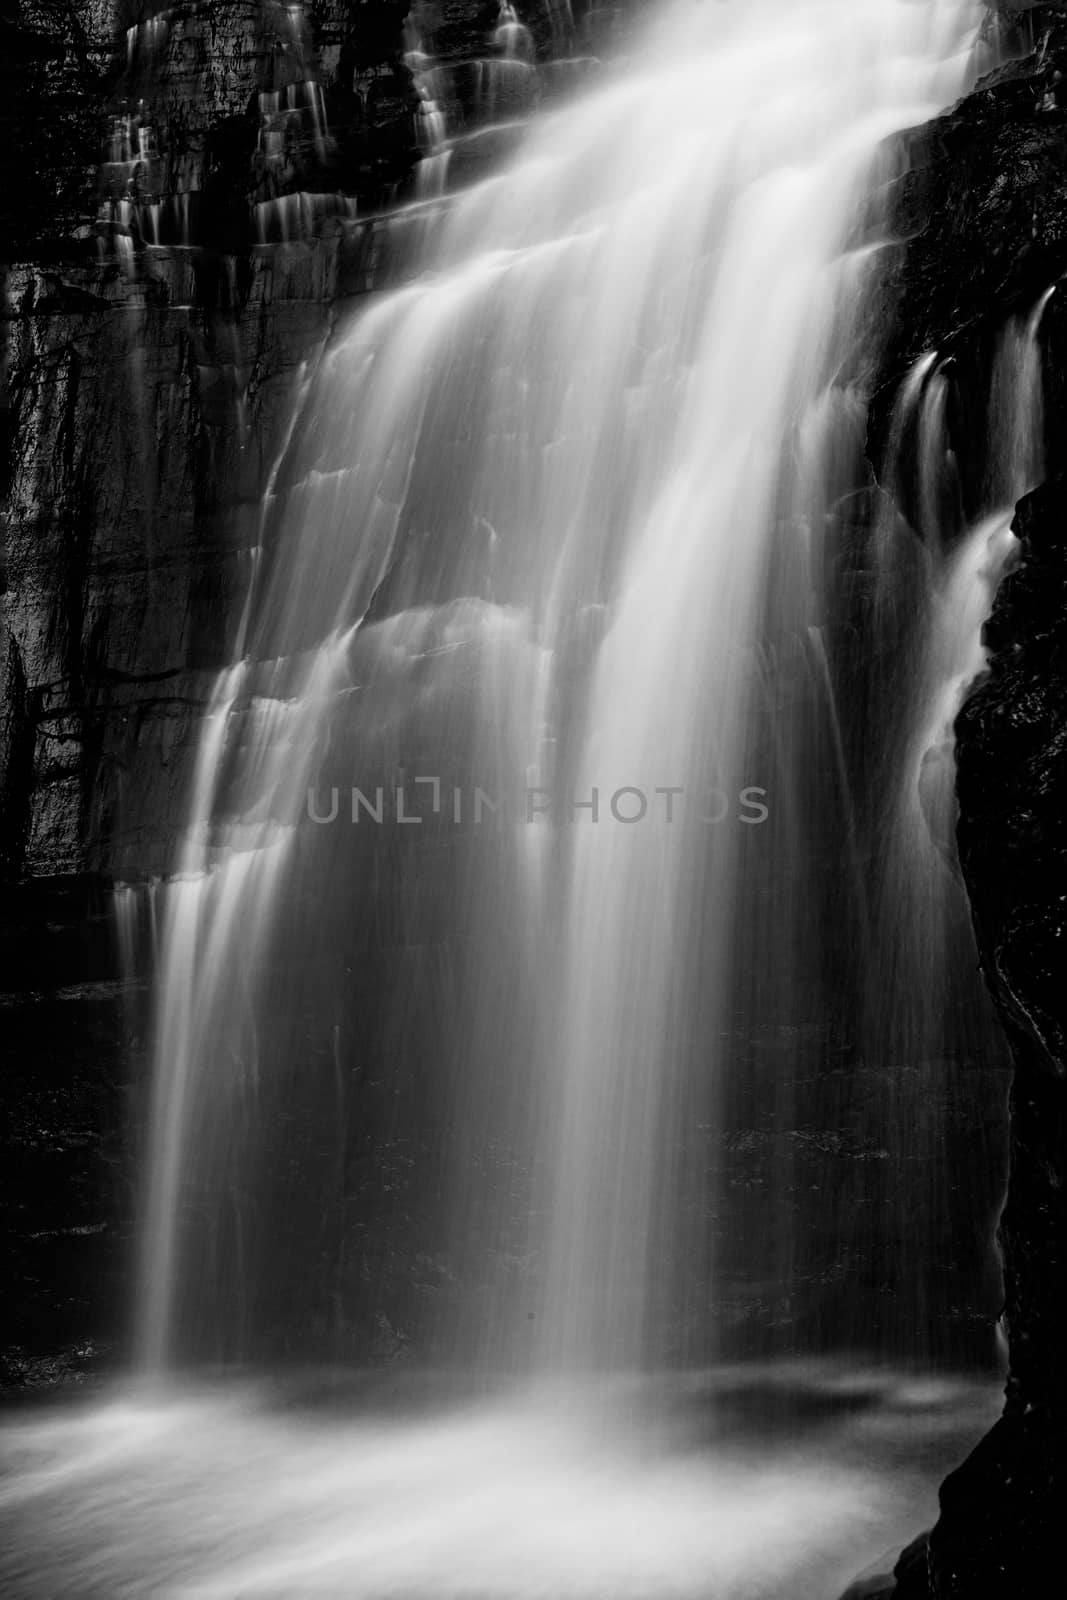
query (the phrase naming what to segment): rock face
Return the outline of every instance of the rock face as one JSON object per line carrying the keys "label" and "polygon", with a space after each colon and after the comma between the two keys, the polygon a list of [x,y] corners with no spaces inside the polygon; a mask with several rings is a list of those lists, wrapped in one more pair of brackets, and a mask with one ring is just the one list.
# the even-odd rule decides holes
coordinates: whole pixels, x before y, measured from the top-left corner
{"label": "rock face", "polygon": [[[982,967],[1014,1056],[1009,1187],[999,1226],[1010,1364],[1003,1417],[941,1490],[941,1516],[928,1541],[908,1548],[896,1572],[896,1600],[1044,1594],[1057,1565],[1058,1525],[1067,1475],[1067,1387],[1062,1356],[1067,1280],[1067,1007],[1062,979],[1067,933],[1067,738],[1067,481],[1058,475],[1020,502],[1013,527],[1020,542],[1018,563],[1002,584],[986,634],[991,666],[958,717],[959,852],[971,902]],[[891,286],[895,315],[886,361],[886,384],[872,413],[869,446],[876,468],[884,458],[887,419],[899,376],[920,353],[933,348],[956,369],[960,414],[953,419],[963,498],[976,503],[984,464],[967,451],[968,438],[983,436],[966,409],[985,403],[993,336],[1008,316],[1028,308],[1067,272],[1067,22],[1058,6],[1005,10],[1006,38],[1020,54],[993,72],[954,110],[914,136],[911,168],[898,196],[901,233],[908,237]],[[1057,287],[1042,325],[1046,381],[1046,449],[1054,467],[1062,454],[1067,376],[1067,308]]]}
{"label": "rock face", "polygon": [[[454,131],[505,109],[493,97],[498,0],[186,0],[23,0],[0,20],[5,145],[18,154],[0,199],[6,407],[0,422],[0,491],[7,505],[4,614],[0,628],[0,872],[4,885],[0,1010],[7,1041],[2,1097],[10,1111],[4,1165],[14,1223],[0,1241],[13,1278],[29,1287],[18,1319],[1,1340],[14,1381],[84,1368],[98,1345],[122,1340],[119,1285],[128,1272],[143,1027],[136,996],[122,995],[110,899],[114,879],[150,880],[173,862],[197,721],[218,668],[230,658],[235,601],[247,580],[269,471],[283,446],[302,379],[312,372],[338,316],[375,281],[391,249],[382,210],[416,193],[419,160],[441,135],[440,102]],[[511,66],[526,98],[552,92],[553,9],[529,17],[538,63]]]}
{"label": "rock face", "polygon": [[[119,870],[128,844],[141,871],[159,870],[160,858],[139,839],[119,836],[147,816],[173,817],[174,806],[129,791],[124,774],[157,768],[149,783],[163,783],[210,673],[223,660],[230,593],[253,537],[248,526],[292,403],[293,384],[327,337],[339,293],[340,215],[350,215],[403,180],[416,161],[415,96],[402,56],[401,10],[388,0],[374,6],[321,5],[308,21],[300,10],[245,2],[177,7],[130,26],[105,114],[107,159],[102,166],[103,226],[50,237],[39,253],[53,259],[10,269],[6,285],[9,504],[7,669],[11,710],[5,783],[6,843],[18,866],[35,876]],[[72,220],[63,207],[50,218],[54,230]],[[44,220],[37,214],[22,229],[39,236]],[[359,256],[358,226],[349,241],[349,260]],[[376,25],[360,38],[360,18],[372,14]]]}
{"label": "rock face", "polygon": [[1060,1540],[1058,1518],[1067,1484],[1067,1384],[1062,1361],[1063,1324],[1067,1306],[1067,1003],[1063,980],[1067,950],[1067,575],[1067,481],[1059,477],[1020,502],[1014,526],[1022,547],[1020,564],[1002,585],[988,632],[990,674],[970,698],[958,722],[961,860],[972,898],[983,968],[1008,1032],[1015,1068],[1011,1100],[1010,1179],[999,1231],[1005,1277],[1005,1324],[1011,1357],[1005,1413],[992,1432],[942,1489],[942,1517],[931,1538],[930,1559],[936,1597],[972,1595],[995,1574],[1002,1594],[1040,1594],[1055,1563]]}
{"label": "rock face", "polygon": [[1067,1485],[1067,1385],[1061,1356],[1067,1300],[1067,1000],[1062,980],[1067,942],[1067,736],[1067,479],[1059,476],[1020,502],[1013,527],[1021,543],[1020,563],[1002,584],[987,631],[991,670],[967,702],[956,726],[959,744],[960,858],[970,891],[984,972],[1010,1040],[1015,1069],[1010,1106],[1010,1179],[998,1232],[1006,1280],[1004,1322],[1011,1354],[1005,1411],[988,1435],[941,1487],[941,1516],[931,1535],[903,1553],[894,1586],[869,1591],[901,1600],[969,1600],[976,1596],[1042,1595],[1059,1558],[1061,1509]]}
{"label": "rock face", "polygon": [[414,166],[417,96],[401,55],[404,7],[393,0],[362,6],[327,0],[307,8],[257,0],[167,7],[133,24],[127,32],[125,64],[109,105],[109,134],[101,178],[114,227],[129,256],[147,243],[200,244],[217,251],[240,250],[259,240],[299,236],[305,215],[379,203]]}
{"label": "rock face", "polygon": [[[964,495],[973,501],[982,483],[984,464],[974,452],[982,449],[992,343],[1008,316],[1028,311],[1046,289],[1059,280],[1067,264],[1067,193],[1059,177],[1067,160],[1067,15],[1058,8],[1036,5],[1024,13],[1003,14],[996,49],[1011,58],[988,74],[955,109],[916,131],[908,138],[908,166],[893,198],[893,232],[903,241],[885,287],[888,340],[869,421],[869,450],[877,468],[884,461],[892,404],[900,379],[916,359],[932,349],[953,367],[960,414],[954,419],[953,446],[959,458]],[[1051,358],[1046,364],[1046,401],[1050,438],[1058,438],[1067,403],[1067,369],[1059,358],[1067,338],[1067,308],[1055,294],[1047,307],[1042,332]]]}
{"label": "rock face", "polygon": [[133,1203],[126,1129],[141,1050],[136,1006],[123,1005],[109,908],[112,879],[157,874],[172,854],[193,727],[214,674],[227,656],[234,589],[246,580],[263,484],[284,437],[300,378],[317,360],[342,300],[366,287],[376,208],[408,180],[418,158],[417,93],[405,58],[404,7],[393,0],[326,0],[304,9],[254,1],[162,7],[133,0],[26,0],[4,25],[6,143],[20,153],[3,196],[5,407],[0,467],[7,510],[0,740],[4,1073],[10,1226],[1,1241],[12,1276],[28,1289],[3,1342],[14,1381],[84,1368],[98,1346],[121,1339],[117,1286],[127,1268]]}
{"label": "rock face", "polygon": [[112,0],[77,0],[61,5],[44,0],[19,0],[0,16],[0,134],[7,157],[0,201],[0,235],[7,260],[33,260],[69,252],[71,237],[91,224],[96,210],[98,185],[97,170],[103,112],[112,65]]}

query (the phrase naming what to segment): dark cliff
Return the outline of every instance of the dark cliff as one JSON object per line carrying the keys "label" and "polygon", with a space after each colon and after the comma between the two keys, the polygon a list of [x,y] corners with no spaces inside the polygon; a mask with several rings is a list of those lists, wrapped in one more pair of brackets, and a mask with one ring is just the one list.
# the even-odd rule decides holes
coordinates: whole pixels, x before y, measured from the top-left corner
{"label": "dark cliff", "polygon": [[415,7],[392,0],[315,0],[304,8],[257,0],[205,0],[165,7],[147,0],[24,0],[2,23],[5,143],[13,154],[2,198],[4,411],[0,420],[0,475],[6,510],[0,750],[5,1145],[6,1267],[27,1290],[3,1340],[14,1380],[91,1363],[95,1350],[121,1338],[118,1285],[129,1266],[130,1160],[121,1158],[142,1048],[135,1004],[123,1004],[109,903],[113,880],[157,875],[172,857],[193,728],[214,674],[227,656],[235,587],[246,579],[263,486],[284,439],[300,377],[313,367],[341,307],[368,286],[381,252],[376,217],[408,194],[427,132],[414,48],[458,61],[491,34],[498,8],[473,0]]}
{"label": "dark cliff", "polygon": [[[4,1266],[25,1291],[0,1342],[12,1382],[79,1372],[122,1343],[143,1067],[143,1007],[121,980],[111,895],[115,881],[150,882],[172,864],[197,722],[218,668],[229,659],[235,608],[259,534],[263,487],[286,439],[301,381],[312,372],[338,318],[391,268],[395,252],[387,214],[419,193],[419,164],[440,134],[439,106],[456,134],[485,119],[482,67],[497,49],[498,0],[186,0],[22,0],[0,19],[3,138],[12,156],[0,198],[4,404],[0,419],[0,493],[5,504],[0,723],[0,1018],[4,1034]],[[573,38],[554,40],[551,10],[538,8],[528,19],[537,60],[514,74],[516,102],[492,109],[519,112],[597,65],[581,48],[586,7],[576,5]],[[451,178],[461,184],[479,171],[478,145],[454,157]],[[589,26],[610,28],[612,12],[601,10]]]}
{"label": "dark cliff", "polygon": [[[1019,541],[1016,563],[1001,585],[986,633],[990,671],[971,692],[957,721],[960,860],[969,893],[981,965],[1011,1047],[1014,1075],[1010,1099],[1010,1175],[998,1231],[1004,1276],[1003,1327],[1010,1350],[1005,1409],[1001,1420],[941,1488],[941,1516],[931,1535],[904,1552],[891,1591],[900,1600],[956,1600],[1045,1594],[1057,1564],[1058,1522],[1065,1484],[1067,1400],[1062,1353],[1067,1284],[1067,1009],[1063,979],[1067,918],[1067,486],[1060,473],[1067,420],[1067,307],[1057,286],[1041,325],[1046,403],[1044,444],[1052,479],[1020,502],[1012,528]],[[963,510],[976,506],[983,484],[981,412],[987,401],[994,341],[1008,318],[1028,310],[1067,274],[1067,23],[1061,6],[1003,7],[993,23],[1006,57],[955,109],[912,136],[910,167],[895,197],[901,248],[888,288],[892,313],[881,387],[870,415],[869,450],[877,470],[885,467],[892,404],[902,375],[921,353],[935,349],[952,381],[949,442],[958,462]]]}
{"label": "dark cliff", "polygon": [[[28,1289],[5,1339],[12,1378],[83,1366],[119,1334],[116,1284],[125,1272],[132,1198],[123,1146],[139,1040],[128,1038],[110,926],[109,882],[124,871],[158,872],[169,850],[191,726],[223,653],[231,590],[246,557],[260,484],[290,408],[293,385],[327,338],[338,290],[337,206],[313,201],[348,182],[357,206],[376,204],[416,161],[413,87],[402,62],[401,11],[393,3],[320,5],[296,28],[284,7],[248,3],[162,7],[96,0],[65,6],[28,0],[6,27],[8,146],[25,152],[5,193],[3,473],[6,507],[3,661],[5,715],[0,748],[5,901],[1,930],[4,951],[7,1267]],[[265,193],[277,206],[291,195],[299,223],[282,244],[254,244],[256,204]],[[278,114],[269,165],[261,156],[270,108],[289,99],[294,107]],[[336,112],[336,133],[325,134],[327,105]]]}
{"label": "dark cliff", "polygon": [[1008,1034],[1015,1066],[1011,1097],[1010,1178],[999,1230],[1005,1277],[1005,1326],[1011,1354],[1005,1413],[993,1431],[942,1489],[942,1519],[930,1542],[935,1596],[971,1595],[995,1573],[1000,1593],[1040,1594],[1059,1552],[1058,1510],[1067,1486],[1067,1385],[1061,1356],[1067,1301],[1067,993],[1063,980],[1067,942],[1067,486],[1059,477],[1022,501],[1013,527],[1022,545],[1019,565],[1002,585],[986,635],[991,654],[989,676],[971,696],[958,722],[961,861],[971,894],[982,964]]}

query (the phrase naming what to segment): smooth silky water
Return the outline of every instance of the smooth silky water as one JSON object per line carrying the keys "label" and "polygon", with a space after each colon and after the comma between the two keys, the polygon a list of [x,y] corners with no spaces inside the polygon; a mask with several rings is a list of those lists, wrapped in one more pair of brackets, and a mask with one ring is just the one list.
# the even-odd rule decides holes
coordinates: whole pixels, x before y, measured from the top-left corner
{"label": "smooth silky water", "polygon": [[363,1382],[255,1386],[237,1381],[152,1395],[128,1392],[103,1405],[70,1406],[9,1424],[6,1454],[19,1479],[0,1492],[5,1538],[0,1563],[3,1593],[31,1600],[138,1600],[147,1594],[217,1600],[313,1600],[401,1600],[709,1600],[833,1600],[862,1567],[891,1565],[897,1548],[931,1515],[937,1480],[992,1419],[996,1401],[984,1384],[894,1378],[886,1372],[824,1366],[748,1367],[662,1382],[591,1384],[567,1392],[548,1386],[445,1410],[432,1383],[401,1385],[377,1375]]}
{"label": "smooth silky water", "polygon": [[951,716],[981,659],[980,626],[1009,546],[1010,506],[1039,473],[1041,311],[1006,330],[990,403],[988,505],[955,521],[944,371],[924,356],[898,395],[894,457],[918,474],[911,525],[877,501],[862,452],[886,191],[900,162],[891,136],[949,105],[975,72],[978,6],[958,0],[684,2],[662,7],[593,90],[530,125],[509,165],[458,194],[447,194],[446,130],[420,53],[430,180],[381,233],[395,282],[347,317],[304,380],[286,446],[268,479],[232,666],[220,675],[199,734],[182,855],[167,885],[119,890],[120,934],[129,957],[151,945],[156,978],[134,1380],[103,1398],[16,1416],[7,1433],[8,1592],[28,1596],[667,1597],[826,1597],[933,1517],[935,1484],[994,1414],[996,1130],[965,1152],[987,1175],[969,1195],[942,1170],[951,1062],[997,1064],[951,852]]}

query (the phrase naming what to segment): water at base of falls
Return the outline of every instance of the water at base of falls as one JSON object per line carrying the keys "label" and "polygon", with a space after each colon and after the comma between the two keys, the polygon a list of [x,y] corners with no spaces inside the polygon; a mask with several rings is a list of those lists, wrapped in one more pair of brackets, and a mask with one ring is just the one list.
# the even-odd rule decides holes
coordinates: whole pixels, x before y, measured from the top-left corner
{"label": "water at base of falls", "polygon": [[997,1397],[981,1385],[909,1378],[883,1369],[751,1365],[678,1379],[547,1388],[501,1395],[472,1407],[440,1406],[432,1384],[374,1378],[268,1387],[250,1382],[129,1393],[10,1421],[0,1460],[8,1475],[0,1484],[0,1588],[23,1600],[493,1600],[831,1600],[867,1566],[888,1571],[899,1549],[932,1514],[938,1477],[974,1443],[995,1414]]}

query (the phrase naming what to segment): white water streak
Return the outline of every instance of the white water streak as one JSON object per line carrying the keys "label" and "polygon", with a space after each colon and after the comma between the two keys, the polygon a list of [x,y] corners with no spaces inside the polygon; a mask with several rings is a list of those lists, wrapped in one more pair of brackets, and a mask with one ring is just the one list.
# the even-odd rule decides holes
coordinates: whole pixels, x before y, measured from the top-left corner
{"label": "white water streak", "polygon": [[[245,1074],[254,1070],[252,977],[278,911],[285,861],[302,794],[331,743],[339,695],[369,685],[389,723],[363,711],[353,749],[374,748],[421,705],[403,697],[415,661],[441,650],[431,690],[466,706],[451,731],[481,771],[507,758],[580,791],[740,780],[758,645],[768,609],[778,629],[804,633],[815,601],[819,530],[835,471],[833,420],[849,408],[839,380],[853,352],[865,273],[847,268],[851,226],[893,168],[882,141],[949,103],[965,82],[978,7],[961,0],[790,0],[695,8],[688,1],[668,7],[634,46],[630,71],[532,132],[512,166],[427,222],[420,279],[368,309],[338,340],[318,375],[312,421],[289,462],[278,551],[248,643],[254,662],[222,678],[202,735],[185,855],[168,906],[159,999],[142,1341],[146,1363],[165,1362],[181,1274],[177,1257],[182,1190],[198,1161],[197,1128],[228,1111],[220,1093],[238,1037]],[[714,1024],[702,1040],[690,1036],[695,1008],[722,1019],[738,849],[663,827],[563,827],[551,848],[528,850],[518,909],[487,873],[466,913],[485,962],[463,1003],[471,1023],[470,1082],[496,1084],[501,1063],[539,1094],[535,1152],[546,1191],[530,1244],[545,1260],[539,1358],[545,1365],[625,1365],[645,1353],[654,1254],[670,1220],[668,1155],[694,1070],[715,1081]],[[532,1024],[501,1022],[503,990],[520,961]],[[473,654],[483,678],[463,701],[460,675]],[[346,643],[356,637],[368,666],[358,683]]]}

